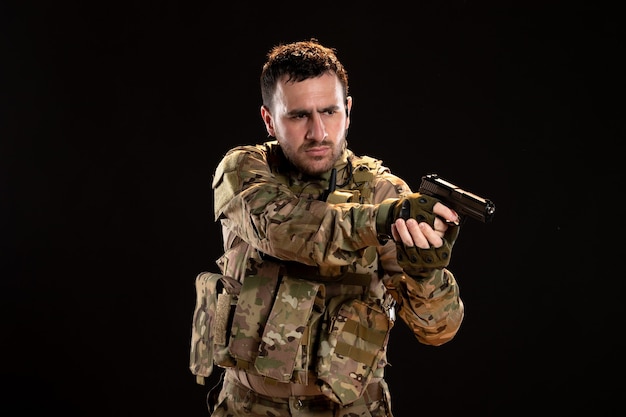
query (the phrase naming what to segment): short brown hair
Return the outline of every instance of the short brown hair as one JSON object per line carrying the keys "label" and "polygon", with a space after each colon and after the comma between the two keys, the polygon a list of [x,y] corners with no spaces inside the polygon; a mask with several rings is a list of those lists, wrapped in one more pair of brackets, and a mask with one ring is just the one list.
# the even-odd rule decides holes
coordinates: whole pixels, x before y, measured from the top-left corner
{"label": "short brown hair", "polygon": [[348,75],[344,67],[337,57],[335,49],[321,45],[317,39],[311,38],[310,40],[281,44],[273,47],[267,54],[267,60],[263,66],[260,78],[260,82],[263,104],[270,108],[275,90],[279,79],[285,75],[289,76],[288,80],[297,82],[320,76],[328,72],[336,74],[344,90],[344,98],[348,97]]}

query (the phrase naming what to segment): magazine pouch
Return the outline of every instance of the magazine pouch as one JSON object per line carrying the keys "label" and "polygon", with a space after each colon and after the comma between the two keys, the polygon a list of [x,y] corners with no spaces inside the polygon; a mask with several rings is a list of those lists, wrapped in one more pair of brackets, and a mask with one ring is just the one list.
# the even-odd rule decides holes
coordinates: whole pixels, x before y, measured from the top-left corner
{"label": "magazine pouch", "polygon": [[393,322],[381,307],[373,301],[369,302],[356,298],[345,301],[339,306],[334,314],[329,318],[328,327],[322,336],[317,365],[318,377],[322,381],[321,388],[322,392],[332,400],[340,404],[345,405],[352,403],[361,397],[371,380],[374,372],[377,368],[385,366],[384,360],[390,331],[393,326]]}
{"label": "magazine pouch", "polygon": [[279,279],[278,273],[263,275],[251,275],[246,277],[241,288],[233,318],[229,343],[230,354],[237,360],[237,366],[246,368],[255,361],[261,341],[261,336],[274,302],[277,287]]}
{"label": "magazine pouch", "polygon": [[195,281],[196,299],[196,303],[193,315],[192,324],[190,355],[190,370],[196,377],[196,382],[204,386],[204,379],[211,375],[213,368],[214,350],[215,324],[218,320],[218,284],[227,277],[220,274],[208,272],[203,272],[198,274]]}
{"label": "magazine pouch", "polygon": [[275,302],[271,310],[263,333],[258,355],[255,361],[255,366],[258,373],[281,382],[289,382],[292,377],[297,360],[302,357],[307,346],[308,327],[316,300],[324,300],[324,284],[301,279],[284,276],[280,283]]}

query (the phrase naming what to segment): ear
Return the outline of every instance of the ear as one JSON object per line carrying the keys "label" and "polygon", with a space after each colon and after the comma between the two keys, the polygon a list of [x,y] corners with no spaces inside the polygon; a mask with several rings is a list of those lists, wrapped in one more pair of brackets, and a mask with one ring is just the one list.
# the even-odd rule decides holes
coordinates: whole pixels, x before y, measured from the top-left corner
{"label": "ear", "polygon": [[353,102],[353,100],[351,96],[347,96],[349,97],[346,97],[345,107],[346,113],[346,129],[349,125],[350,123],[350,113],[352,108]]}
{"label": "ear", "polygon": [[264,123],[266,127],[267,132],[270,136],[275,137],[275,132],[273,118],[273,117],[267,107],[268,106],[262,105],[260,109],[261,116]]}

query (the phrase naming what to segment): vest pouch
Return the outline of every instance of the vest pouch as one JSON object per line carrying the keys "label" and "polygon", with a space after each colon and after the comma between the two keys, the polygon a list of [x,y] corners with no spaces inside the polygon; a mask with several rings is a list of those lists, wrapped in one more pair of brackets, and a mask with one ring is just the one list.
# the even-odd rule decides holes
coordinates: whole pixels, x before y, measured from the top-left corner
{"label": "vest pouch", "polygon": [[350,404],[361,397],[371,380],[376,369],[386,366],[384,360],[390,331],[393,326],[393,322],[380,306],[357,299],[351,299],[340,305],[337,312],[329,318],[328,329],[322,337],[317,365],[318,378],[322,381],[321,388],[322,392],[333,401],[343,405]]}
{"label": "vest pouch", "polygon": [[322,304],[325,297],[325,288],[322,283],[284,276],[281,280],[275,301],[264,329],[258,355],[255,361],[255,367],[258,373],[281,382],[289,382],[293,375],[296,365],[303,356],[307,356],[309,325],[312,317],[313,307],[317,304]]}
{"label": "vest pouch", "polygon": [[278,273],[266,276],[254,275],[245,277],[238,298],[232,322],[229,344],[230,354],[237,359],[237,365],[246,368],[252,365],[256,358],[261,340],[261,336],[273,305],[278,283]]}
{"label": "vest pouch", "polygon": [[207,272],[203,272],[198,274],[195,281],[196,299],[196,303],[193,315],[192,324],[190,355],[190,370],[196,377],[196,382],[204,386],[204,379],[212,374],[213,367],[215,327],[217,315],[217,301],[218,283],[224,276],[220,274]]}

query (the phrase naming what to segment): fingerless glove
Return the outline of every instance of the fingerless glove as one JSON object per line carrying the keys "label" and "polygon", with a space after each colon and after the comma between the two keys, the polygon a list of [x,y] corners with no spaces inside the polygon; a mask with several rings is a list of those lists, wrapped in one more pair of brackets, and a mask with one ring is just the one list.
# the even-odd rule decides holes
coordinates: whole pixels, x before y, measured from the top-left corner
{"label": "fingerless glove", "polygon": [[417,279],[428,278],[434,269],[441,269],[449,265],[451,256],[452,248],[458,236],[461,227],[456,225],[450,225],[443,237],[443,245],[437,248],[431,247],[427,249],[423,249],[415,246],[411,247],[407,247],[401,242],[396,242],[397,259],[398,263],[405,273]]}

